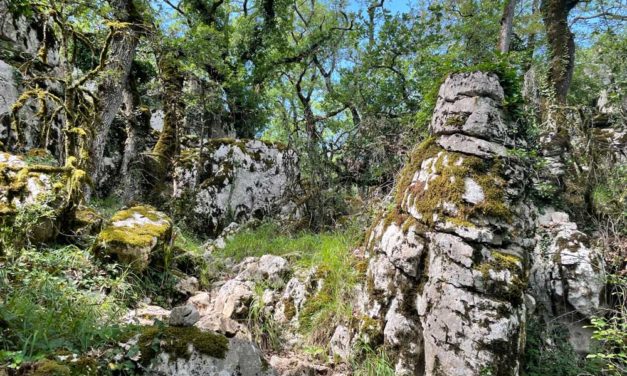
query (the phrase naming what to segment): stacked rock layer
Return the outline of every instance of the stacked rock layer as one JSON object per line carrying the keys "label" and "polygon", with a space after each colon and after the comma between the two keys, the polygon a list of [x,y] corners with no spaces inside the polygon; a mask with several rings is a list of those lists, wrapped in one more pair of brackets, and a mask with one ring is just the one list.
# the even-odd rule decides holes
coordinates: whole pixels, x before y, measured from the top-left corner
{"label": "stacked rock layer", "polygon": [[450,75],[441,87],[430,129],[431,137],[416,149],[402,172],[395,189],[395,202],[374,226],[369,236],[369,262],[361,328],[362,337],[374,344],[383,344],[395,357],[396,373],[400,375],[518,375],[519,357],[524,344],[525,303],[527,299],[524,293],[528,278],[529,252],[533,245],[532,208],[525,204],[527,185],[526,170],[521,161],[507,151],[515,144],[514,129],[503,110],[504,92],[496,75],[476,72]]}

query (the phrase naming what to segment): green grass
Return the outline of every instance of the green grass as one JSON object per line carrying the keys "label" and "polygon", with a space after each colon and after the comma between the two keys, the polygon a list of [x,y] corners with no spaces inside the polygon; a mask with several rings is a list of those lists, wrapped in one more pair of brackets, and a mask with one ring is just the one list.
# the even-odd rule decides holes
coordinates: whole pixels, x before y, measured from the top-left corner
{"label": "green grass", "polygon": [[363,354],[364,358],[358,362],[354,362],[353,367],[355,376],[394,376],[395,374],[394,368],[385,352],[381,349],[376,351],[368,346],[364,346],[361,353]]}
{"label": "green grass", "polygon": [[359,273],[355,267],[356,261],[352,255],[352,251],[360,238],[361,232],[357,225],[350,225],[344,229],[331,232],[314,233],[305,231],[294,234],[285,234],[277,224],[265,223],[255,229],[247,229],[237,234],[227,243],[225,249],[214,252],[215,258],[230,257],[238,261],[250,256],[259,257],[266,254],[278,255],[288,258],[296,268],[307,270],[315,267],[318,279],[324,279],[323,287],[318,293],[308,299],[300,314],[300,328],[310,344],[320,345],[327,344],[336,326],[341,323],[347,324],[352,314],[351,295],[354,287],[359,280]]}
{"label": "green grass", "polygon": [[[53,352],[68,351],[75,353],[83,353],[92,348],[111,343],[126,330],[117,324],[117,320],[125,311],[123,302],[131,290],[122,276],[118,278],[110,277],[108,272],[96,267],[88,253],[72,246],[56,249],[36,250],[25,250],[11,260],[4,260],[5,264],[0,267],[0,363],[37,359]],[[103,294],[110,291],[109,295]]]}
{"label": "green grass", "polygon": [[190,252],[196,255],[202,255],[204,251],[203,244],[202,240],[195,235],[178,227],[175,227],[174,236],[174,246],[179,248],[187,252]]}

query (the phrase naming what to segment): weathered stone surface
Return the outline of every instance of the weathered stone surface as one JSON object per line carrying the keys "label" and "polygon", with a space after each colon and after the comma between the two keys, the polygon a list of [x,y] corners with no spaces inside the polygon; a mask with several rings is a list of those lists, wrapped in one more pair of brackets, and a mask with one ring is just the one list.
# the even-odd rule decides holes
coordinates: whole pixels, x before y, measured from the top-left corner
{"label": "weathered stone surface", "polygon": [[114,259],[124,264],[129,265],[136,271],[141,272],[145,270],[151,262],[162,259],[166,246],[170,244],[172,233],[172,223],[170,218],[165,214],[149,206],[137,206],[117,212],[111,219],[108,225],[99,233],[93,248],[94,252]]}
{"label": "weathered stone surface", "polygon": [[251,376],[268,376],[275,375],[274,371],[268,367],[262,356],[261,351],[251,342],[237,338],[231,338],[228,343],[228,350],[223,359],[218,358],[203,354],[197,351],[190,345],[190,351],[189,358],[179,358],[173,359],[172,355],[167,353],[162,353],[154,360],[150,367],[149,373],[152,375],[171,376],[203,376],[207,375],[230,376],[248,375]]}
{"label": "weathered stone surface", "polygon": [[[28,74],[35,73],[48,77],[61,77],[59,53],[59,45],[51,33],[47,34],[45,54],[41,54],[44,41],[42,30],[44,26],[44,22],[48,22],[49,31],[52,29],[51,21],[45,21],[36,15],[23,16],[15,17],[9,10],[7,0],[0,0],[0,142],[9,146],[9,150],[17,150],[16,135],[16,129],[11,129],[10,120],[11,107],[25,90],[21,83],[30,78],[30,75],[23,76],[18,69],[28,61]],[[40,147],[39,136],[41,130],[40,121],[37,115],[39,103],[38,98],[32,98],[25,101],[18,114],[20,122],[20,129],[23,136],[19,151]],[[55,151],[55,155],[59,156],[60,147],[59,130],[60,122],[54,120],[50,132],[50,142],[46,146]],[[60,85],[55,79],[46,79],[38,86],[59,95],[60,91]]]}
{"label": "weathered stone surface", "polygon": [[230,318],[245,318],[248,311],[248,307],[253,295],[254,283],[247,281],[242,281],[233,279],[226,282],[220,289],[217,295],[214,309],[225,317]]}
{"label": "weathered stone surface", "polygon": [[67,196],[66,185],[71,169],[47,165],[38,165],[27,163],[27,157],[0,152],[0,219],[6,226],[11,227],[16,213],[20,211],[32,211],[38,213],[37,223],[28,223],[28,228],[16,227],[11,238],[4,240],[17,247],[24,246],[24,242],[37,243],[43,243],[53,240],[59,232],[60,217],[73,218],[74,210]]}
{"label": "weathered stone surface", "polygon": [[445,135],[438,138],[438,144],[448,151],[458,152],[477,156],[483,158],[492,158],[496,156],[502,157],[506,156],[506,148],[500,144],[469,136],[457,133],[455,134]]}
{"label": "weathered stone surface", "polygon": [[258,259],[254,258],[247,258],[239,266],[240,272],[236,278],[236,279],[244,281],[250,281],[257,282],[264,281],[276,287],[282,287],[286,278],[289,274],[290,270],[287,260],[281,257],[272,255],[264,255]]}
{"label": "weathered stone surface", "polygon": [[335,331],[330,341],[330,352],[331,356],[338,357],[339,359],[346,360],[349,358],[350,354],[351,334],[348,328],[342,325],[336,327]]}
{"label": "weathered stone surface", "polygon": [[508,124],[500,106],[504,94],[496,76],[479,72],[451,75],[441,88],[431,127],[434,138],[428,140],[416,150],[401,174],[397,188],[395,204],[371,230],[368,245],[369,261],[365,290],[369,295],[356,307],[362,307],[365,317],[360,324],[360,337],[373,344],[383,344],[392,356],[396,375],[477,375],[487,372],[502,375],[518,375],[526,308],[524,291],[526,286],[528,252],[533,242],[532,210],[525,204],[527,182],[525,167],[516,167],[519,161],[508,156],[507,148],[515,134],[512,124]]}
{"label": "weathered stone surface", "polygon": [[233,220],[240,223],[255,218],[261,218],[272,214],[293,215],[295,207],[290,201],[288,193],[296,188],[297,174],[295,153],[280,146],[256,140],[217,139],[211,141],[204,147],[202,167],[197,162],[198,150],[187,150],[182,153],[182,157],[176,162],[173,192],[176,198],[179,217],[197,232],[212,236],[218,235],[223,228]]}
{"label": "weathered stone surface", "polygon": [[179,292],[184,295],[191,295],[195,293],[199,290],[199,282],[197,278],[193,276],[189,276],[182,279],[175,285],[175,289]]}
{"label": "weathered stone surface", "polygon": [[181,326],[185,327],[192,326],[200,320],[200,315],[196,307],[192,304],[185,304],[187,305],[180,306],[173,308],[170,314],[169,320],[169,324],[173,326]]}
{"label": "weathered stone surface", "polygon": [[444,83],[440,88],[438,95],[438,99],[450,102],[454,101],[461,97],[477,97],[490,98],[500,103],[504,98],[504,91],[500,84],[498,76],[492,73],[476,72],[471,73],[459,73],[451,75],[446,79]]}
{"label": "weathered stone surface", "polygon": [[605,284],[603,261],[600,251],[590,247],[590,240],[587,235],[577,230],[577,225],[569,220],[568,214],[548,208],[538,219],[537,245],[534,250],[532,260],[533,264],[530,277],[530,287],[538,306],[538,314],[544,319],[555,319],[566,325],[571,335],[571,343],[579,352],[588,352],[590,344],[590,331],[585,329],[587,320],[600,309],[602,292]]}
{"label": "weathered stone surface", "polygon": [[129,311],[122,321],[125,323],[129,323],[137,325],[148,326],[154,325],[155,321],[158,320],[162,322],[166,322],[170,315],[171,311],[166,309],[159,306],[143,304],[140,304],[137,308]]}

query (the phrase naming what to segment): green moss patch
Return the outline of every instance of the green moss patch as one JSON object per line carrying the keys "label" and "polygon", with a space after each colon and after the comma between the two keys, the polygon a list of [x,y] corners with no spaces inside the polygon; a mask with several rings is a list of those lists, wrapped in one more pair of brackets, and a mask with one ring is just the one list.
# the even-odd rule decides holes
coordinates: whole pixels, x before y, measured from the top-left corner
{"label": "green moss patch", "polygon": [[196,327],[164,327],[152,326],[143,328],[138,341],[138,345],[140,350],[143,363],[147,364],[158,355],[159,352],[164,352],[170,354],[173,360],[181,358],[185,359],[189,359],[191,355],[190,344],[196,352],[216,358],[224,359],[228,350],[228,339],[221,335],[215,333],[202,331]]}
{"label": "green moss patch", "polygon": [[98,235],[98,241],[107,244],[122,244],[137,247],[143,247],[151,245],[155,239],[165,239],[171,231],[172,226],[170,222],[165,216],[161,216],[153,207],[147,206],[136,206],[129,209],[118,212],[111,219],[112,223],[128,220],[132,220],[138,214],[154,223],[141,223],[131,226],[119,226],[109,225]]}
{"label": "green moss patch", "polygon": [[[527,285],[527,280],[524,274],[523,265],[523,260],[517,256],[497,251],[493,251],[490,259],[480,263],[476,269],[480,271],[487,288],[489,292],[498,298],[509,301],[516,305],[522,303],[522,295]],[[511,283],[506,284],[505,282],[496,281],[492,281],[490,277],[490,270],[497,272],[508,270],[511,274]]]}
{"label": "green moss patch", "polygon": [[[511,213],[504,200],[505,181],[502,177],[502,168],[500,160],[484,160],[477,157],[446,151],[434,143],[434,139],[428,139],[413,152],[410,160],[401,173],[395,194],[396,210],[390,212],[386,218],[386,226],[393,222],[398,224],[405,223],[403,203],[408,194],[412,195],[409,204],[422,214],[422,222],[428,225],[433,225],[434,216],[441,218],[447,217],[448,213],[444,209],[444,203],[454,204],[458,212],[454,220],[468,225],[471,217],[478,214],[507,220],[511,220]],[[476,205],[465,202],[463,198],[465,191],[464,179],[471,178],[480,186],[484,194],[484,200]],[[430,158],[434,158],[432,167],[435,171],[433,179],[428,181],[428,189],[425,189],[425,183],[419,182],[411,184],[415,173],[420,170],[422,162]]]}

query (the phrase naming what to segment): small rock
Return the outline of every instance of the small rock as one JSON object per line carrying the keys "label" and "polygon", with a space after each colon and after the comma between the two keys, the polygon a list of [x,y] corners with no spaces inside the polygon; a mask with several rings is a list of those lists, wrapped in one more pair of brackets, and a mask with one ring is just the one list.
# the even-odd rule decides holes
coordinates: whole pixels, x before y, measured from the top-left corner
{"label": "small rock", "polygon": [[196,277],[190,276],[181,280],[175,285],[175,289],[179,292],[184,295],[191,295],[199,290],[199,282]]}
{"label": "small rock", "polygon": [[172,309],[169,320],[169,324],[173,326],[181,326],[185,327],[192,326],[199,321],[200,317],[199,313],[195,306],[191,304],[187,304],[185,305],[176,307]]}
{"label": "small rock", "polygon": [[129,312],[125,317],[123,321],[126,323],[131,323],[140,325],[145,326],[150,326],[155,324],[155,320],[164,321],[171,315],[171,311],[166,309],[159,306],[152,305],[146,304],[141,304],[137,309],[129,311]]}
{"label": "small rock", "polygon": [[237,317],[241,318],[245,317],[248,311],[248,306],[253,296],[253,291],[254,285],[252,282],[236,280],[229,280],[221,287],[216,298],[214,309],[225,317],[229,318],[233,318]]}
{"label": "small rock", "polygon": [[350,339],[351,341],[350,331],[344,325],[339,325],[336,329],[330,341],[330,350],[331,356],[336,356],[343,360],[349,359],[350,353]]}

